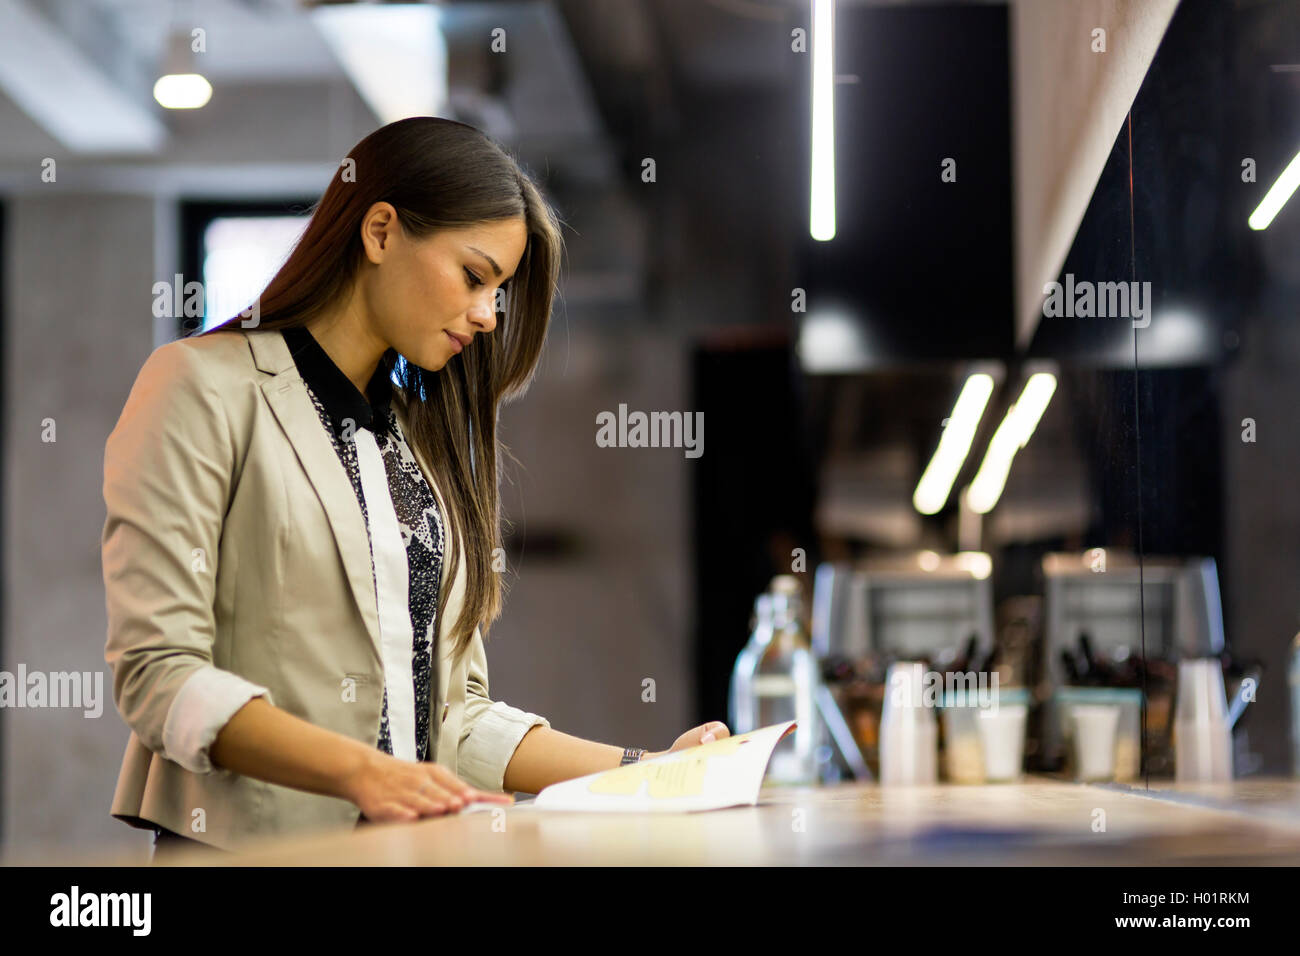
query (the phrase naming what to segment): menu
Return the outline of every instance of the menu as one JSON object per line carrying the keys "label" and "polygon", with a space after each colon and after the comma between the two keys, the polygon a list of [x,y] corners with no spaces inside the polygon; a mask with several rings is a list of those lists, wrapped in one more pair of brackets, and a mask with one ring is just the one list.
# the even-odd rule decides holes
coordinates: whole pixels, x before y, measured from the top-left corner
{"label": "menu", "polygon": [[788,721],[613,769],[557,783],[543,789],[530,805],[537,810],[600,812],[690,812],[756,804],[768,763],[778,743],[795,729],[796,721]]}

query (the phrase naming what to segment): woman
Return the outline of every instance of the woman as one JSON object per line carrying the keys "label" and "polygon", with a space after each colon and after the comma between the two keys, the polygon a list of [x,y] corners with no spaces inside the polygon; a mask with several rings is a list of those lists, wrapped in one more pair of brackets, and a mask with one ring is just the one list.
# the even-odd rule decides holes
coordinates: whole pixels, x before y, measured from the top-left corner
{"label": "woman", "polygon": [[[547,329],[562,248],[557,218],[515,161],[477,129],[450,120],[422,117],[386,125],[358,144],[335,175],[298,244],[251,312],[151,353],[106,444],[103,558],[109,617],[107,651],[117,705],[132,731],[111,812],[131,825],[155,830],[159,845],[182,841],[229,849],[273,834],[440,815],[477,801],[510,803],[505,791],[536,792],[551,783],[641,759],[646,754],[555,732],[546,719],[489,699],[482,631],[501,611],[497,417],[502,402],[523,395],[535,371]],[[669,749],[683,749],[729,733],[716,721],[686,732]]]}

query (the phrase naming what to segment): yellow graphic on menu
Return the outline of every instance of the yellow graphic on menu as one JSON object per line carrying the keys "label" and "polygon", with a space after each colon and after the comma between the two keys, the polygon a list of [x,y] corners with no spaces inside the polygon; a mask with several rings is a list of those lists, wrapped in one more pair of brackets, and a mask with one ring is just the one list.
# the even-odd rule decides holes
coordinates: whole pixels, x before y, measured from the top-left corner
{"label": "yellow graphic on menu", "polygon": [[693,748],[679,760],[630,765],[603,773],[588,785],[589,792],[598,794],[625,795],[637,794],[644,781],[649,783],[647,796],[652,799],[668,799],[701,794],[704,775],[710,758],[730,755],[748,740],[749,734],[715,741]]}

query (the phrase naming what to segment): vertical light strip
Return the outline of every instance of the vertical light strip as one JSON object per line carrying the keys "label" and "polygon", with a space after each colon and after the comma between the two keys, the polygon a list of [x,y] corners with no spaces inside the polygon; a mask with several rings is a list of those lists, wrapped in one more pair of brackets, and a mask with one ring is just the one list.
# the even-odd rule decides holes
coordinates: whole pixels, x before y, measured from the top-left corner
{"label": "vertical light strip", "polygon": [[1297,153],[1248,219],[1248,224],[1252,230],[1262,230],[1266,228],[1300,185],[1300,153]]}
{"label": "vertical light strip", "polygon": [[812,0],[812,106],[810,206],[810,235],[818,241],[828,241],[834,238],[836,230],[835,205],[834,88],[834,21],[833,0]]}

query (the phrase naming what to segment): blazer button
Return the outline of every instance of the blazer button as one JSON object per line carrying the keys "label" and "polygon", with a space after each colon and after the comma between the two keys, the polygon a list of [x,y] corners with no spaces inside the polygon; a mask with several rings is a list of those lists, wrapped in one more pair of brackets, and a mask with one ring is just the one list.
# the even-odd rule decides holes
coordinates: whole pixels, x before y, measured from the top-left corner
{"label": "blazer button", "polygon": [[443,712],[441,720],[445,722],[449,709],[449,703],[445,703]]}

